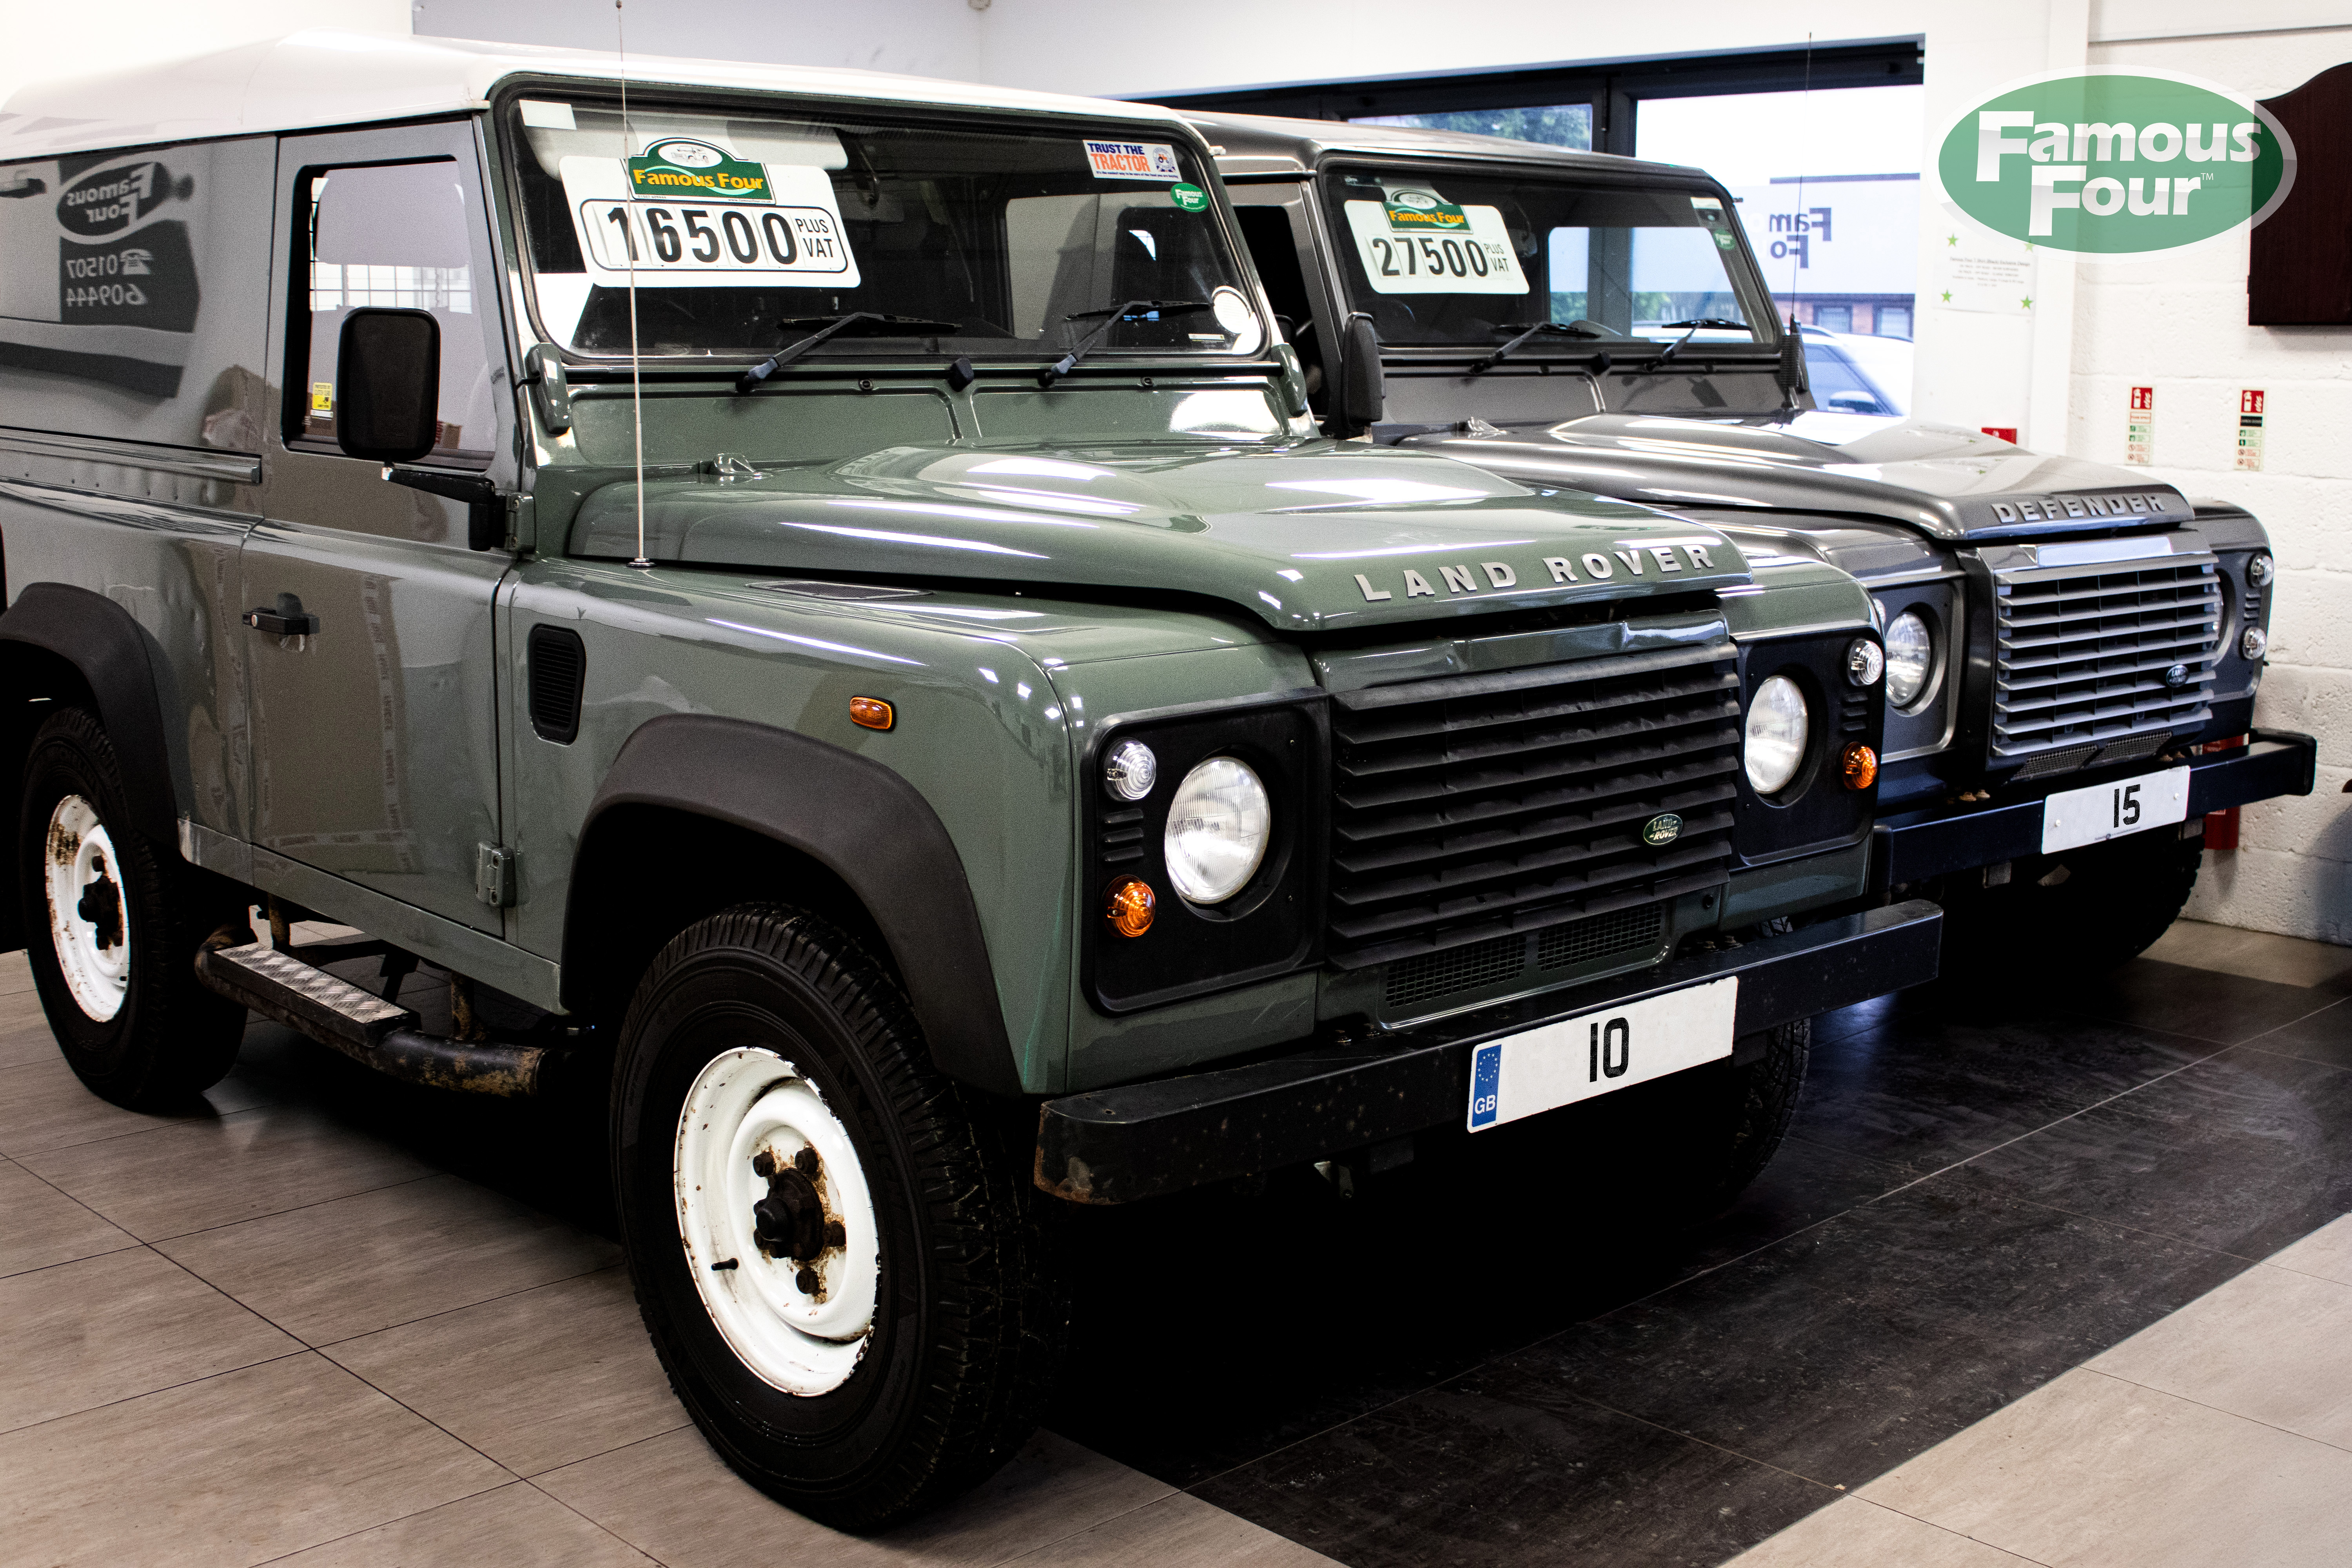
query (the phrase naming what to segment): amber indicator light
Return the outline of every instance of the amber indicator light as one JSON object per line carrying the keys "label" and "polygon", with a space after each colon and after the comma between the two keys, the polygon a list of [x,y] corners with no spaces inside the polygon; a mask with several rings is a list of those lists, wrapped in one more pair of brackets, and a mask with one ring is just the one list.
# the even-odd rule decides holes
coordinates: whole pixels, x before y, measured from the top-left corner
{"label": "amber indicator light", "polygon": [[1847,745],[1843,751],[1842,769],[1844,787],[1857,791],[1868,789],[1874,784],[1878,770],[1878,760],[1874,749],[1865,744],[1857,742]]}
{"label": "amber indicator light", "polygon": [[1151,926],[1155,908],[1155,897],[1150,886],[1139,879],[1129,878],[1114,884],[1109,893],[1106,914],[1114,930],[1121,936],[1131,938],[1142,936]]}
{"label": "amber indicator light", "polygon": [[883,700],[859,696],[850,699],[849,710],[852,721],[863,727],[878,731],[887,731],[893,728],[895,721],[895,711],[892,704]]}

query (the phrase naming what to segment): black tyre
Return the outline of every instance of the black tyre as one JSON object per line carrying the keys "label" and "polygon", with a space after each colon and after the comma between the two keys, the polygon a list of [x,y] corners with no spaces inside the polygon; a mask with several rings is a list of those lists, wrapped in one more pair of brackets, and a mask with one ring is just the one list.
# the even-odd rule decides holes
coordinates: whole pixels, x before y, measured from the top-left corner
{"label": "black tyre", "polygon": [[198,984],[193,963],[201,942],[226,921],[243,922],[220,884],[180,860],[173,847],[152,844],[129,820],[119,756],[98,721],[83,709],[67,706],[44,721],[29,747],[19,823],[17,861],[28,960],[47,1020],[70,1068],[94,1093],[133,1110],[163,1108],[216,1083],[236,1061],[246,1010]]}
{"label": "black tyre", "polygon": [[1024,1166],[998,1130],[1002,1118],[931,1064],[904,999],[889,977],[841,931],[788,908],[753,905],[694,924],[658,955],[639,985],[618,1037],[613,1113],[615,1177],[625,1244],[642,1314],[676,1391],[705,1436],[740,1473],[778,1500],[839,1529],[874,1530],[932,1506],[994,1471],[1034,1427],[1066,1339],[1068,1310]]}
{"label": "black tyre", "polygon": [[2039,988],[2119,966],[2152,945],[2178,918],[2195,886],[2201,862],[2202,840],[2178,838],[2168,829],[2046,857],[2025,858],[2012,863],[2010,882],[1994,888],[1970,887],[1957,878],[1944,889],[1945,930],[1940,984],[1954,995],[1979,992],[1988,985]]}
{"label": "black tyre", "polygon": [[1760,1048],[1760,1054],[1729,1068],[1731,1122],[1726,1165],[1716,1187],[1704,1206],[1711,1213],[1727,1205],[1762,1172],[1780,1149],[1798,1105],[1809,1065],[1811,1021],[1805,1018],[1764,1031],[1760,1039],[1741,1042],[1745,1053]]}

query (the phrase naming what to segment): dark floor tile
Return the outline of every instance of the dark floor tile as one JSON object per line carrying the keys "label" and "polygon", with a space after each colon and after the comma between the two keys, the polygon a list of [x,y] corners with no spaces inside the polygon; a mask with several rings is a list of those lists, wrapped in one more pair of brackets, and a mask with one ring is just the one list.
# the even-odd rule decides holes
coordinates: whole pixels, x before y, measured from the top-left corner
{"label": "dark floor tile", "polygon": [[2251,1038],[2244,1043],[2254,1049],[2303,1058],[2336,1067],[2352,1068],[2352,1001],[2337,1001],[2319,1011]]}
{"label": "dark floor tile", "polygon": [[2018,1196],[2257,1259],[2352,1208],[2352,1071],[2243,1046],[1974,1163],[1979,1176]]}
{"label": "dark floor tile", "polygon": [[1815,1044],[1805,1099],[1791,1131],[1807,1142],[1926,1173],[1982,1152],[2196,1060],[2217,1047],[2190,1039],[2042,1008],[2014,1014],[1965,1016],[1956,1008],[1900,1011],[1878,1026],[1843,1039]]}
{"label": "dark floor tile", "polygon": [[1505,1380],[1483,1373],[1422,1394],[1199,1486],[1195,1495],[1356,1568],[1477,1568],[1481,1565],[1605,1563],[1613,1568],[1680,1568],[1720,1563],[1834,1499],[1829,1489],[1578,1400],[1529,1404]]}
{"label": "dark floor tile", "polygon": [[1587,1397],[1828,1484],[1858,1486],[2106,1349],[2251,1265],[2243,1260],[2013,1200],[1955,1172],[1918,1184],[1481,1370],[1480,1382],[1550,1409]]}
{"label": "dark floor tile", "polygon": [[2070,1010],[2231,1046],[2327,1006],[2339,994],[2141,958],[2105,974],[2088,977],[2066,989],[2059,998]]}
{"label": "dark floor tile", "polygon": [[[1614,1149],[1595,1153],[1573,1120],[1493,1159],[1484,1139],[1455,1142],[1342,1200],[1313,1176],[1281,1178],[1255,1200],[1206,1193],[1133,1208],[1069,1215],[1078,1264],[1077,1342],[1050,1426],[1076,1440],[1174,1484],[1188,1484],[1384,1405],[1865,1202],[1911,1179],[1898,1169],[1792,1141],[1729,1209],[1701,1224],[1680,1224],[1640,1208],[1641,1173]],[[1444,1279],[1443,1298],[1470,1305],[1423,1322],[1430,1278]],[[1245,1281],[1247,1311],[1214,1308]]]}

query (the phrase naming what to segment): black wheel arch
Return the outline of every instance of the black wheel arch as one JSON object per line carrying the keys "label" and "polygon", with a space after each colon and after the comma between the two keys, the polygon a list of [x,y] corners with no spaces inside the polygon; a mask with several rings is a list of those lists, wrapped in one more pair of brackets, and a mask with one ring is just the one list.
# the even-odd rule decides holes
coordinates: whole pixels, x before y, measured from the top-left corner
{"label": "black wheel arch", "polygon": [[[589,806],[578,842],[567,897],[562,964],[563,1004],[575,1011],[616,1017],[636,976],[674,933],[702,916],[750,897],[784,901],[826,918],[868,944],[903,986],[936,1064],[952,1078],[993,1095],[1023,1094],[975,903],[954,843],[927,800],[900,775],[878,763],[819,740],[757,723],[711,715],[669,714],[646,721],[625,742]],[[679,876],[681,862],[704,868],[693,879]]]}
{"label": "black wheel arch", "polygon": [[[93,710],[122,763],[124,791],[132,823],[163,855],[177,856],[176,809],[152,638],[123,606],[89,589],[51,582],[26,584],[0,619],[0,819],[13,826],[18,814],[26,754],[32,735],[57,701],[80,703]],[[0,952],[25,945],[15,884],[18,870],[11,855],[0,872]]]}

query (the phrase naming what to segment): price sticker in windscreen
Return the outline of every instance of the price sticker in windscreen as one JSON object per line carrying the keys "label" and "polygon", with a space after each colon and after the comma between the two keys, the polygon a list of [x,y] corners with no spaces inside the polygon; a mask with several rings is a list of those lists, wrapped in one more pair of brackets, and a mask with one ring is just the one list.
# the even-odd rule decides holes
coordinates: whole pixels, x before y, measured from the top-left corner
{"label": "price sticker in windscreen", "polygon": [[797,165],[756,163],[736,159],[722,147],[697,140],[670,138],[627,160],[566,156],[560,172],[585,263],[593,281],[608,287],[625,287],[633,269],[641,287],[748,286],[762,284],[854,287],[860,281],[828,175],[821,169]]}
{"label": "price sticker in windscreen", "polygon": [[1387,186],[1381,201],[1349,201],[1345,214],[1366,276],[1376,291],[1385,294],[1467,293],[1474,294],[1524,294],[1528,286],[1505,222],[1497,207],[1454,205],[1428,186]]}

